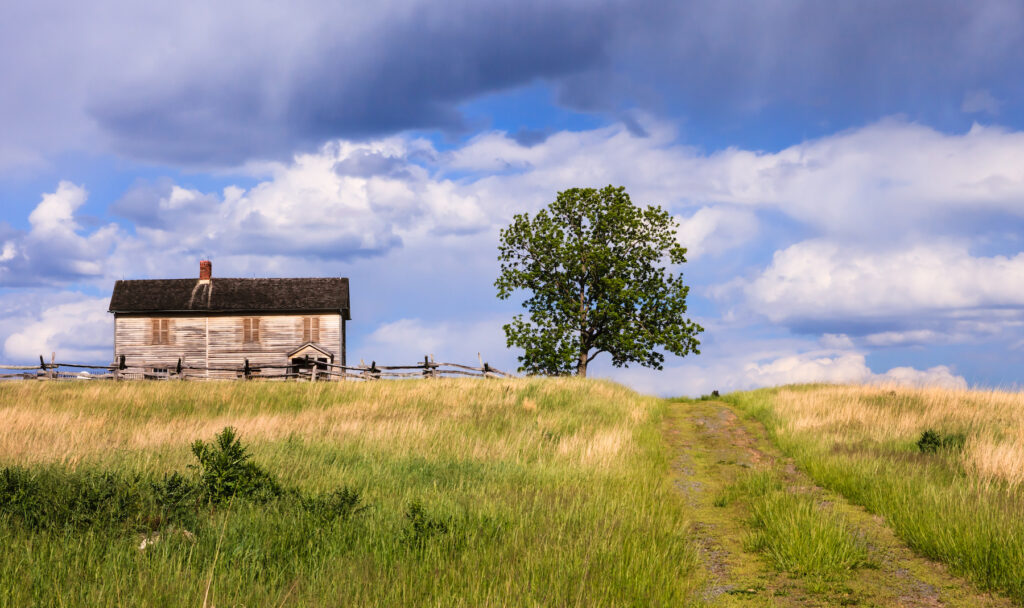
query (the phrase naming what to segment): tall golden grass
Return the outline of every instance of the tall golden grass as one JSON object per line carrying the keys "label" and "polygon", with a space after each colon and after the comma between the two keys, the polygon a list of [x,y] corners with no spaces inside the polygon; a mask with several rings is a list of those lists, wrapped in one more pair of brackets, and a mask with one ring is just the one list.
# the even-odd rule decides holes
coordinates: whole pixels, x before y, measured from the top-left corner
{"label": "tall golden grass", "polygon": [[[636,448],[632,444],[633,427],[646,420],[654,401],[611,383],[558,380],[485,380],[466,379],[398,382],[299,384],[218,382],[212,383],[9,383],[0,387],[0,464],[103,462],[129,453],[144,454],[150,467],[175,466],[177,458],[188,458],[186,446],[194,439],[210,437],[226,426],[235,426],[245,439],[259,443],[292,437],[347,445],[371,451],[385,449],[390,455],[411,454],[427,457],[441,453],[447,457],[510,461],[552,459],[589,467],[614,467]],[[580,425],[575,400],[587,400],[590,424]]]}
{"label": "tall golden grass", "polygon": [[961,433],[967,436],[966,443],[959,457],[965,471],[977,479],[986,482],[1004,482],[1011,486],[1020,486],[1024,481],[1024,393],[990,390],[959,390],[940,388],[912,388],[893,386],[831,386],[783,387],[776,392],[774,403],[780,432],[792,435],[814,436],[823,441],[840,445],[914,443],[925,429],[933,429],[943,433]]}

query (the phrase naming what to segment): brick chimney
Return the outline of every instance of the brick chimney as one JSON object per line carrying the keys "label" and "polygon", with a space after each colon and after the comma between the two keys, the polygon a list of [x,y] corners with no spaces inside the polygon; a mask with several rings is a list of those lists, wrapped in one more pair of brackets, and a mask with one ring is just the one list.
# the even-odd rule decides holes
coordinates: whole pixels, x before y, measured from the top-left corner
{"label": "brick chimney", "polygon": [[201,260],[200,263],[200,272],[199,279],[202,280],[209,281],[212,277],[212,262],[208,260]]}

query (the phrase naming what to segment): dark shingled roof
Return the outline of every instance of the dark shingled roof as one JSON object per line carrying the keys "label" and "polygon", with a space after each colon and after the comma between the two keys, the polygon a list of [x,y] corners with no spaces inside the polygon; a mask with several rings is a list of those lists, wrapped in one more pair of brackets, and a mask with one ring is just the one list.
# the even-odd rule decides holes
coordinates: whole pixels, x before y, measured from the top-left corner
{"label": "dark shingled roof", "polygon": [[205,283],[195,279],[121,280],[115,283],[109,307],[109,312],[120,313],[201,312],[292,312],[339,311],[345,319],[350,319],[348,278],[215,278]]}

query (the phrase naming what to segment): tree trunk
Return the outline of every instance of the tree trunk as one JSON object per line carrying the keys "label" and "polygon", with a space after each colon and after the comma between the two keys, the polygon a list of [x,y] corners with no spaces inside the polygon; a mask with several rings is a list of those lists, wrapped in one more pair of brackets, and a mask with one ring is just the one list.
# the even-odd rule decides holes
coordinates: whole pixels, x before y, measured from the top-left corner
{"label": "tree trunk", "polygon": [[588,357],[587,351],[581,349],[579,360],[577,368],[577,375],[580,377],[586,377]]}

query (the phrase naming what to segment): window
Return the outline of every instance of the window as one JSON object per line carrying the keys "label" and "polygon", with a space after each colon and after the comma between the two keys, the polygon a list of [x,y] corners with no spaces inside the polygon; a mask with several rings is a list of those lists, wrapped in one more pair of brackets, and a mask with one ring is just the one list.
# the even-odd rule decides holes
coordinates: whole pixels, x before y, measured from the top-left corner
{"label": "window", "polygon": [[258,343],[260,339],[259,333],[260,331],[260,318],[243,318],[243,343]]}
{"label": "window", "polygon": [[320,341],[320,317],[305,317],[303,320],[303,342],[313,342],[315,343]]}
{"label": "window", "polygon": [[151,343],[154,345],[163,345],[170,344],[170,319],[151,319]]}

